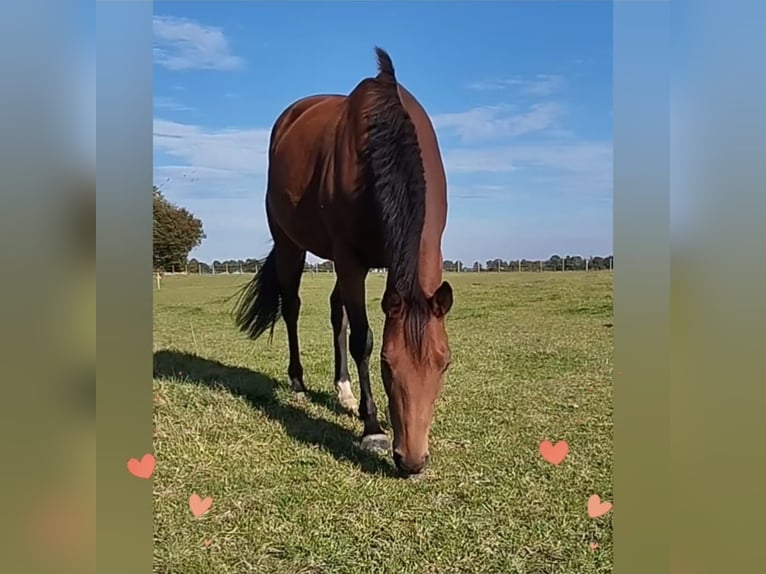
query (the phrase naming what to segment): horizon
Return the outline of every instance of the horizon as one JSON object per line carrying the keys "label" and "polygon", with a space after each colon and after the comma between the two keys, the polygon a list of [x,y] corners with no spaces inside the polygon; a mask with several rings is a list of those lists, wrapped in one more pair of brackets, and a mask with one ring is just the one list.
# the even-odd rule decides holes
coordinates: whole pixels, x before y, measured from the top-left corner
{"label": "horizon", "polygon": [[[168,200],[189,210],[202,221],[207,237],[188,257],[212,262],[226,252],[229,260],[262,259],[271,245],[264,209],[266,157],[270,127],[281,111],[296,99],[314,93],[347,93],[362,79],[377,74],[373,47],[379,45],[391,55],[399,79],[425,107],[436,129],[447,174],[449,211],[442,247],[446,259],[485,262],[487,258],[545,260],[563,251],[585,258],[612,254],[611,3],[375,3],[301,3],[304,19],[294,20],[297,3],[220,3],[176,2],[154,4],[154,181]],[[323,261],[308,253],[310,263]]]}
{"label": "horizon", "polygon": [[[507,259],[496,257],[489,259],[475,259],[467,265],[463,260],[446,257],[443,258],[443,267],[448,263],[452,263],[456,265],[460,262],[461,268],[468,270],[478,263],[485,269],[486,263],[490,262],[494,263],[498,261],[506,264],[523,262],[535,264],[541,263],[547,263],[557,258],[563,261],[578,259],[582,261],[592,261],[596,259],[600,259],[604,261],[610,260],[614,260],[614,256],[611,252],[607,254],[598,254],[585,256],[569,254],[561,255],[557,253],[552,254],[546,258],[540,259],[517,258],[513,259]],[[238,259],[231,258],[225,259],[201,260],[195,257],[190,257],[186,267],[195,262],[200,265],[203,265],[214,268],[215,264],[222,265],[232,263],[245,265],[254,262],[260,264],[265,260],[256,258]],[[316,258],[315,262],[305,261],[304,270],[306,266],[314,267],[332,262],[333,261],[320,258]]]}

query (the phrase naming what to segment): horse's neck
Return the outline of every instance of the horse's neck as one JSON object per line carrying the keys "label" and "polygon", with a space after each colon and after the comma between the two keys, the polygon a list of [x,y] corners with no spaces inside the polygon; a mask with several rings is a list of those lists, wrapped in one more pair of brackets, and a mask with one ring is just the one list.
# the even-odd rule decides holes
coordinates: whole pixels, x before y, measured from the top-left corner
{"label": "horse's neck", "polygon": [[[419,278],[421,286],[426,296],[430,297],[440,286],[442,279],[442,254],[441,247],[442,237],[446,224],[447,205],[446,192],[446,180],[438,149],[438,144],[432,140],[425,146],[421,145],[421,149],[427,150],[423,155],[424,176],[426,181],[425,216],[420,242],[419,265]],[[420,142],[434,137],[429,130],[422,138],[420,130],[425,130],[425,126],[418,124]]]}
{"label": "horse's neck", "polygon": [[441,246],[442,235],[445,227],[446,213],[446,198],[439,196],[442,184],[439,174],[431,175],[429,182],[429,173],[434,174],[430,166],[426,166],[426,194],[424,223],[420,241],[419,260],[419,281],[426,296],[430,297],[440,285],[442,280],[442,268],[443,264]]}
{"label": "horse's neck", "polygon": [[428,298],[438,289],[442,280],[442,264],[441,239],[445,227],[447,206],[446,197],[446,180],[438,143],[433,127],[424,109],[404,87],[399,85],[399,95],[415,126],[421,150],[426,185],[425,218],[420,242],[419,263],[419,281],[424,292]]}

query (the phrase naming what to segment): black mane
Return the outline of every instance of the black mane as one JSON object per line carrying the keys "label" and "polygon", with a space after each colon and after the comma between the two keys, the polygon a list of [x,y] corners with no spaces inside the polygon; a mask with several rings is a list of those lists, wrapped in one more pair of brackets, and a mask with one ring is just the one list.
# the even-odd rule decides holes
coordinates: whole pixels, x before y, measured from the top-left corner
{"label": "black mane", "polygon": [[386,246],[390,260],[387,289],[393,288],[403,300],[405,316],[405,340],[408,347],[417,354],[422,353],[424,329],[430,314],[426,298],[419,281],[418,271],[420,242],[424,223],[426,186],[423,164],[415,127],[399,98],[393,64],[388,54],[380,48],[376,48],[379,72],[375,87],[375,102],[368,117],[365,160],[368,181],[372,184],[379,213],[384,229]]}

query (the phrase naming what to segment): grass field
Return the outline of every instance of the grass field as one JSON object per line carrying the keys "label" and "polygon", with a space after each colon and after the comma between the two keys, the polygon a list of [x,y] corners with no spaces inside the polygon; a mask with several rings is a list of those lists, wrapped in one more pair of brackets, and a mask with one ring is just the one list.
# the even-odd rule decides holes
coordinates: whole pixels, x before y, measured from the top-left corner
{"label": "grass field", "polygon": [[[166,276],[154,294],[154,443],[157,467],[154,477],[155,572],[179,574],[432,573],[565,574],[607,573],[612,571],[612,512],[594,519],[587,516],[587,499],[593,494],[612,501],[612,275],[608,272],[529,273],[448,274],[455,292],[455,304],[447,322],[453,360],[431,434],[431,463],[422,478],[405,480],[394,477],[390,457],[376,457],[357,448],[362,424],[337,410],[332,378],[332,346],[328,299],[335,278],[322,273],[303,277],[300,331],[308,397],[300,401],[286,388],[287,346],[284,325],[278,324],[273,343],[248,341],[234,329],[226,300],[249,276]],[[371,275],[368,281],[368,308],[376,341],[371,368],[375,395],[381,414],[386,404],[377,364],[382,323],[379,305],[384,276]],[[569,442],[569,455],[558,467],[543,460],[537,447],[545,440]],[[208,512],[196,519],[187,505],[192,492],[214,500]]]}

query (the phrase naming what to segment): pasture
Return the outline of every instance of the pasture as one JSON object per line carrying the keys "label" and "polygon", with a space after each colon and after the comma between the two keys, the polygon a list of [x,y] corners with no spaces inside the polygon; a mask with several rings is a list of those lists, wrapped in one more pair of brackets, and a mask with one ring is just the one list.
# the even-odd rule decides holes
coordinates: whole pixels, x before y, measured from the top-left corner
{"label": "pasture", "polygon": [[[330,274],[305,274],[301,289],[302,305],[299,329],[308,394],[301,401],[287,387],[287,340],[281,320],[270,345],[267,336],[253,343],[235,330],[230,313],[234,300],[226,301],[250,276],[166,276],[154,294],[154,444],[157,466],[154,477],[154,572],[166,574],[472,573],[525,574],[607,573],[612,571],[612,513],[590,519],[585,506],[591,494],[612,501],[612,274],[608,272],[446,274],[456,299],[447,321],[453,360],[437,409],[431,436],[431,464],[422,476],[407,480],[396,478],[391,459],[362,451],[357,445],[362,423],[338,411],[333,383],[333,353],[328,301],[335,277]],[[371,362],[375,398],[382,416],[386,402],[378,362],[382,324],[380,305],[384,275],[368,276],[368,311],[376,342]],[[568,457],[557,466],[543,460],[537,447],[544,440],[569,442]],[[211,508],[198,519],[191,515],[188,501],[192,492],[213,499]],[[359,396],[354,361],[349,362],[355,396]]]}

